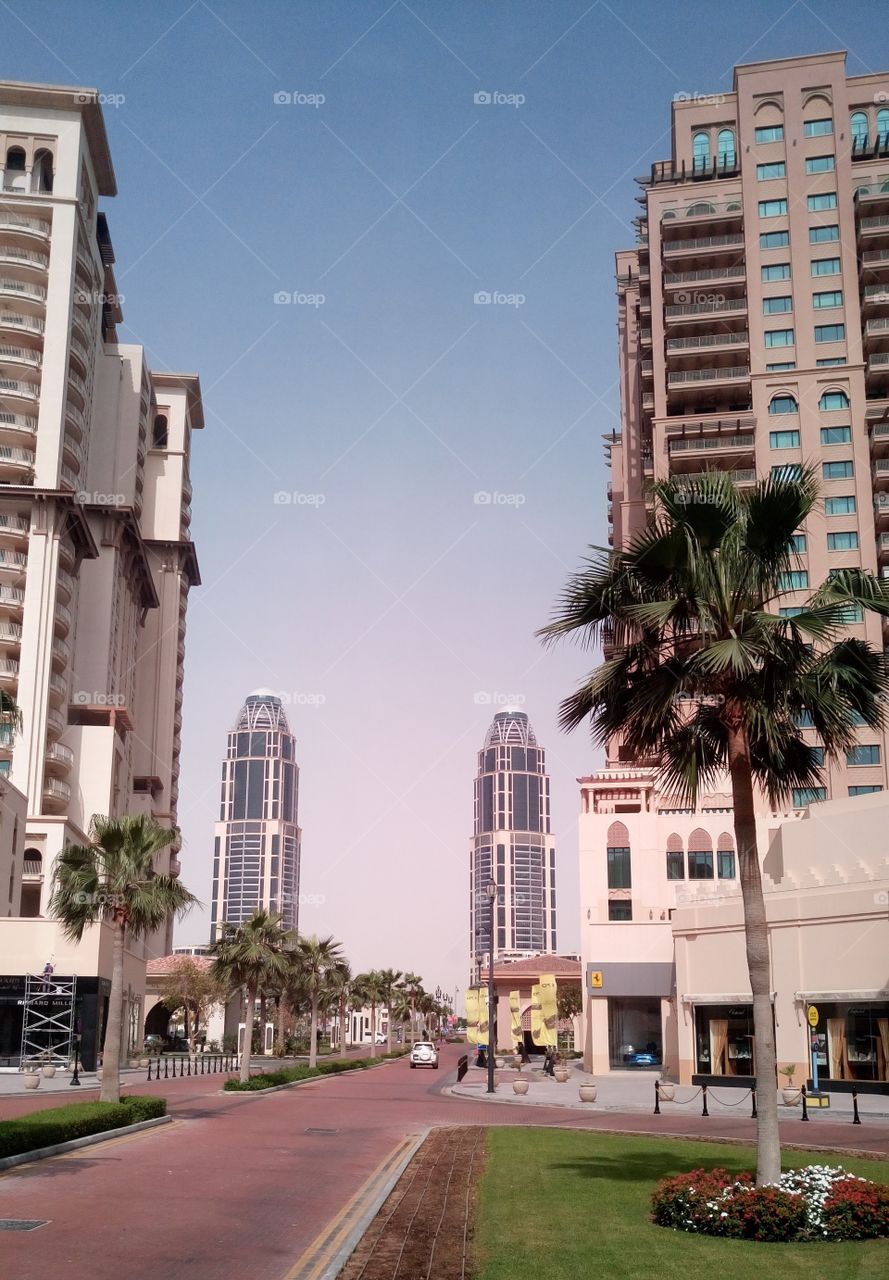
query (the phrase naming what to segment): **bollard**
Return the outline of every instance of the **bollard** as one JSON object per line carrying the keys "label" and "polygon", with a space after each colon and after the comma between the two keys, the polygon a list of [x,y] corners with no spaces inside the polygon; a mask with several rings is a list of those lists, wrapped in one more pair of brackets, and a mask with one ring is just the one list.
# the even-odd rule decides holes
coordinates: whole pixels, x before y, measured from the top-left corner
{"label": "bollard", "polygon": [[805,1085],[801,1085],[802,1114],[801,1120],[807,1122],[809,1119],[807,1112],[807,1098]]}
{"label": "bollard", "polygon": [[164,1078],[165,1080],[169,1078],[168,1074],[168,1070],[169,1064],[168,1060],[165,1056],[164,1061],[164,1065],[165,1069],[164,1074]]}
{"label": "bollard", "polygon": [[205,1060],[203,1054],[200,1060],[201,1066],[201,1075],[204,1075]]}
{"label": "bollard", "polygon": [[756,1090],[754,1086],[751,1090],[752,1104],[751,1118],[756,1119],[757,1117],[757,1107]]}
{"label": "bollard", "polygon": [[147,1080],[149,1083],[152,1079],[152,1065],[151,1060],[149,1057],[148,1070]]}
{"label": "bollard", "polygon": [[707,1085],[703,1083],[702,1088],[703,1102],[702,1117],[709,1117],[708,1102],[708,1094]]}
{"label": "bollard", "polygon": [[659,1096],[659,1081],[656,1079],[654,1083],[655,1093],[655,1100],[654,1115],[660,1115]]}
{"label": "bollard", "polygon": [[853,1088],[852,1094],[853,1106],[853,1125],[859,1125],[862,1123],[859,1115],[858,1098],[858,1093],[856,1088]]}
{"label": "bollard", "polygon": [[[188,1076],[190,1077],[192,1073],[191,1068],[192,1064],[191,1060],[191,1056],[189,1056],[188,1063]],[[197,1064],[195,1063],[195,1069]]]}

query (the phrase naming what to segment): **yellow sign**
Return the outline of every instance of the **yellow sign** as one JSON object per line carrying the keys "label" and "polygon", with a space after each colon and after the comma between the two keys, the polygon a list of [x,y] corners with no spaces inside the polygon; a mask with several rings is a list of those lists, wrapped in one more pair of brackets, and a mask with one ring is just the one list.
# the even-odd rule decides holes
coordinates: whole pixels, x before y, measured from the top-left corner
{"label": "yellow sign", "polygon": [[511,1017],[511,1025],[512,1039],[514,1044],[521,1042],[523,1038],[522,1029],[520,1005],[520,991],[511,991],[509,995],[509,1002]]}
{"label": "yellow sign", "polygon": [[555,975],[541,974],[539,984],[541,1011],[544,1026],[545,1044],[553,1048],[557,1048],[557,1026],[558,1022],[557,1003],[557,988]]}
{"label": "yellow sign", "polygon": [[531,1030],[532,1042],[539,1047],[545,1047],[547,1043],[543,1023],[539,985],[535,984],[532,986],[531,1005]]}
{"label": "yellow sign", "polygon": [[465,990],[465,1001],[467,1025],[467,1042],[471,1044],[478,1044],[478,1022],[479,1018],[478,997],[478,989],[470,987]]}
{"label": "yellow sign", "polygon": [[819,1012],[816,1006],[810,1004],[807,1011],[807,1018],[809,1025],[813,1028],[817,1028],[819,1021]]}
{"label": "yellow sign", "polygon": [[594,989],[601,989],[603,986],[603,976],[601,971],[594,971],[590,973],[590,987]]}

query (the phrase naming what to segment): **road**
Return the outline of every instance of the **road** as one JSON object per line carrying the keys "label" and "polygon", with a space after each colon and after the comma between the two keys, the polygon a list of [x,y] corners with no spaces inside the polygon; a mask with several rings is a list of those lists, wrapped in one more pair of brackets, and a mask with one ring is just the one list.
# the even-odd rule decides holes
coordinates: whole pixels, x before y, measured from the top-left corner
{"label": "road", "polygon": [[[195,1077],[140,1086],[139,1092],[163,1092],[175,1123],[0,1175],[0,1218],[45,1218],[49,1224],[32,1232],[8,1232],[2,1236],[2,1275],[22,1280],[55,1280],[60,1275],[93,1280],[156,1280],[160,1274],[172,1280],[289,1280],[301,1273],[293,1265],[348,1200],[405,1139],[435,1125],[535,1124],[561,1127],[659,1131],[662,1120],[653,1116],[577,1113],[542,1106],[528,1109],[449,1096],[440,1091],[453,1075],[460,1047],[446,1046],[440,1071],[411,1071],[406,1060],[392,1061],[374,1070],[314,1081],[298,1088],[266,1095],[222,1094],[220,1077]],[[804,1136],[809,1143],[846,1141],[861,1149],[886,1150],[886,1126],[863,1126],[847,1137],[814,1122]],[[697,1116],[669,1118],[671,1133],[753,1136],[750,1119],[707,1121]]]}

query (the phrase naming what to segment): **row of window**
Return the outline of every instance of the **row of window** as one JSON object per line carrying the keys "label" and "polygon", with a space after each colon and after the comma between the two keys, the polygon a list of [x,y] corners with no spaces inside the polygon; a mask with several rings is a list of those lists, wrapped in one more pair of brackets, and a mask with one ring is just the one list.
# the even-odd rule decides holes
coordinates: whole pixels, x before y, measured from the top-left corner
{"label": "row of window", "polygon": [[[781,372],[796,370],[796,365],[795,361],[784,361],[786,362],[766,363],[766,372]],[[838,357],[833,357],[816,359],[816,367],[832,367],[845,365],[847,362],[845,355]]]}
{"label": "row of window", "polygon": [[[838,426],[834,427],[821,427],[820,432],[820,442],[822,446],[826,446],[850,443],[852,438],[852,428],[848,426]],[[789,430],[775,431],[769,432],[770,448],[779,449],[796,448],[800,447],[800,432],[794,428]]]}
{"label": "row of window", "polygon": [[[831,412],[844,410],[850,408],[850,402],[847,393],[841,390],[836,390],[822,393],[818,406],[820,411]],[[790,394],[783,393],[774,396],[770,402],[768,409],[769,415],[778,415],[787,413],[794,414],[798,413],[798,403],[795,397]]]}
{"label": "row of window", "polygon": [[[841,290],[821,291],[812,293],[812,304],[815,309],[826,309],[843,306],[843,294]],[[793,311],[793,298],[789,295],[785,295],[763,299],[763,315],[788,313]]]}
{"label": "row of window", "polygon": [[[680,851],[666,853],[667,880],[685,880],[685,860],[687,856],[688,880],[714,879],[714,855],[712,850],[694,852],[690,850],[686,856]],[[731,850],[718,850],[717,855],[718,879],[734,879],[736,874],[735,869],[735,853]]]}
{"label": "row of window", "polygon": [[[818,244],[839,241],[839,227],[837,223],[828,225],[809,228],[809,244]],[[760,248],[764,250],[788,247],[790,242],[789,230],[760,233]],[[785,206],[783,212],[787,213],[786,206],[787,201],[781,201]],[[761,216],[778,216],[777,214]],[[817,274],[814,270],[812,274]]]}
{"label": "row of window", "polygon": [[[832,551],[843,551],[858,550],[860,546],[858,533],[854,531],[840,531],[827,533],[827,550]],[[805,554],[807,547],[805,534],[796,534],[793,538],[793,551],[800,555]],[[805,574],[806,581],[804,585],[808,585],[808,575]]]}
{"label": "row of window", "polygon": [[[844,341],[846,336],[844,323],[814,326],[814,343],[822,343]],[[768,330],[764,332],[765,347],[771,349],[795,345],[795,333],[793,329],[783,329],[779,330]]]}
{"label": "row of window", "polygon": [[[852,478],[854,472],[853,460],[842,460],[840,461],[822,463],[822,478],[826,480],[836,480]],[[775,464],[771,469],[771,477],[792,481],[801,479],[802,469],[800,464],[791,463]]]}
{"label": "row of window", "polygon": [[[827,800],[827,787],[821,787],[799,788],[793,789],[792,798],[794,808],[804,808],[811,804]],[[882,792],[883,788],[881,785],[848,786],[848,795],[851,797]]]}
{"label": "row of window", "polygon": [[[825,136],[832,136],[834,131],[832,118],[820,118],[804,122],[804,137],[809,138]],[[755,142],[760,144],[784,141],[784,128],[783,123],[759,127],[755,129]],[[854,112],[850,118],[850,128],[853,141],[867,140],[869,131],[868,117],[865,112]],[[877,137],[880,146],[884,146],[889,138],[889,108],[882,108],[877,112],[876,123]]]}

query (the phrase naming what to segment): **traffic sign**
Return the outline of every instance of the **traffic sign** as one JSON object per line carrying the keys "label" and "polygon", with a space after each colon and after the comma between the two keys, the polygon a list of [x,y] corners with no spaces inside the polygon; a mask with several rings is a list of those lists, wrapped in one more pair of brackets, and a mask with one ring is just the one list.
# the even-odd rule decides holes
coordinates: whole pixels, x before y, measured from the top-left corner
{"label": "traffic sign", "polygon": [[816,1006],[809,1004],[807,1012],[807,1020],[809,1024],[813,1029],[817,1027],[819,1022],[819,1012]]}

